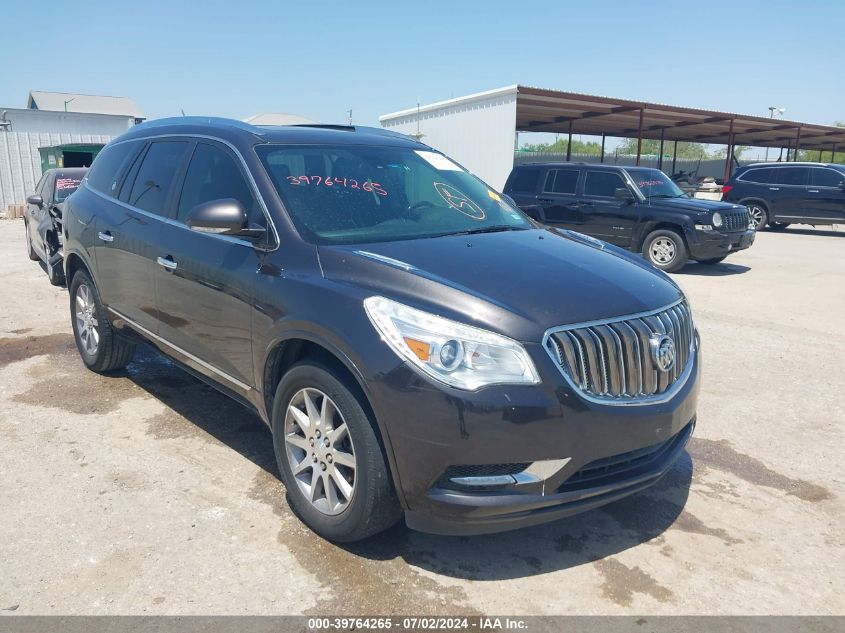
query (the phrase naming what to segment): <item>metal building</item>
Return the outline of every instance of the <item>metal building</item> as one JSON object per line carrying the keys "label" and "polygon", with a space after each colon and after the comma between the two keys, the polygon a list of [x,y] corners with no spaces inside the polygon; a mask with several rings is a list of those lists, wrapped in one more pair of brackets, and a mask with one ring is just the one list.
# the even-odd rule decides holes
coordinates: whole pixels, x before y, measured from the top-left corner
{"label": "metal building", "polygon": [[[27,196],[31,194],[42,173],[42,158],[39,149],[69,144],[84,145],[103,145],[143,120],[143,115],[131,100],[117,97],[97,97],[86,95],[73,95],[32,91],[28,99],[28,108],[0,108],[0,210],[5,210],[9,204],[23,204]],[[96,108],[107,112],[84,112],[74,111],[74,107]]]}
{"label": "metal building", "polygon": [[845,147],[845,128],[654,103],[513,85],[503,88],[380,116],[382,126],[412,136],[450,155],[495,188],[502,188],[512,167],[517,132],[551,132],[568,135],[581,134],[600,136],[603,161],[606,136],[639,139],[634,163],[640,164],[642,140],[651,139],[660,141],[659,157],[664,155],[664,143],[674,144],[680,141],[725,145],[727,150],[722,173],[726,179],[737,162],[733,150],[740,145],[786,149],[788,160],[797,160],[798,150],[830,151],[834,156]]}

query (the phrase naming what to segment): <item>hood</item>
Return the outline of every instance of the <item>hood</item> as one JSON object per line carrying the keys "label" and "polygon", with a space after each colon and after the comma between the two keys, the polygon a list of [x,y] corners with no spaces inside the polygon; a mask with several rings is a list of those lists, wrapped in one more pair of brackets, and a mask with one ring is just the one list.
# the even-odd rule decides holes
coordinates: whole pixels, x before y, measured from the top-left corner
{"label": "hood", "polygon": [[523,341],[539,341],[546,330],[551,327],[627,315],[660,308],[682,298],[681,290],[665,275],[640,258],[599,241],[554,229],[528,230],[433,238],[349,246],[319,246],[320,261],[325,278],[357,285],[368,295],[377,294],[466,323],[492,330]]}
{"label": "hood", "polygon": [[683,211],[709,214],[717,211],[722,212],[734,210],[745,210],[744,206],[726,202],[702,199],[686,198],[662,198],[648,200],[643,204],[651,207],[667,209],[675,211]]}

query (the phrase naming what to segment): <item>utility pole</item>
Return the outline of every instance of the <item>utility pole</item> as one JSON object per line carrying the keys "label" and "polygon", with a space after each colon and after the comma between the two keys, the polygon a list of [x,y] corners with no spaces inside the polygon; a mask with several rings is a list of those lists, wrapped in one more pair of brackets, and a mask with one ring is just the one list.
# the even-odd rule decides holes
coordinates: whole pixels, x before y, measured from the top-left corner
{"label": "utility pole", "polygon": [[[776,111],[778,114],[778,116],[782,116],[785,112],[785,108],[781,107],[771,106],[768,108],[770,111],[770,117],[771,119],[775,118]],[[765,161],[766,163],[768,160],[768,156],[769,148],[766,146]]]}

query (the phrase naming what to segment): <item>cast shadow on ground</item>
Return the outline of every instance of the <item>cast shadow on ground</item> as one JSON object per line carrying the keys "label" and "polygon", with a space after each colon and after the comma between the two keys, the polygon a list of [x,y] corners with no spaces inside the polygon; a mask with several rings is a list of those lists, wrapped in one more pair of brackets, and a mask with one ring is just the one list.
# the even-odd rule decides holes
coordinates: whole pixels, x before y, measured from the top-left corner
{"label": "cast shadow on ground", "polygon": [[799,228],[794,225],[778,231],[767,230],[767,232],[774,232],[787,235],[794,234],[814,236],[825,237],[838,237],[845,238],[845,231],[841,231],[825,229],[812,228],[808,225],[804,225],[808,228]]}
{"label": "cast shadow on ground", "polygon": [[682,268],[678,273],[683,275],[706,276],[716,277],[737,275],[745,273],[751,269],[748,266],[723,262],[716,264],[703,264],[696,262],[691,262]]}
{"label": "cast shadow on ground", "polygon": [[[448,537],[424,534],[408,530],[402,522],[381,534],[359,543],[339,545],[352,554],[372,561],[386,561],[400,558],[410,565],[450,577],[483,581],[525,577],[583,565],[656,539],[656,545],[661,545],[660,535],[676,522],[685,505],[692,476],[692,462],[688,453],[684,452],[675,467],[651,489],[599,509],[545,525],[506,533],[468,537]],[[173,412],[164,422],[182,428],[181,433],[204,432],[242,455],[274,477],[278,477],[270,432],[255,414],[191,376],[147,347],[141,346],[124,375],[168,407]],[[291,538],[302,538],[292,533]]]}

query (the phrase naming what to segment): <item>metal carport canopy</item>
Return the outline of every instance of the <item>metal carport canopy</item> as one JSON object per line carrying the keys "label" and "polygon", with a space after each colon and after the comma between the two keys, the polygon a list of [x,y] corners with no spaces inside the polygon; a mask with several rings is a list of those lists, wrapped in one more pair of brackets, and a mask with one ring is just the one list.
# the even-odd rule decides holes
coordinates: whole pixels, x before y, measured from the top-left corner
{"label": "metal carport canopy", "polygon": [[792,149],[845,150],[845,128],[722,112],[535,88],[518,85],[517,89],[516,130],[520,132],[544,132],[567,133],[674,141],[686,141],[734,146],[743,145],[763,147],[788,147]]}

